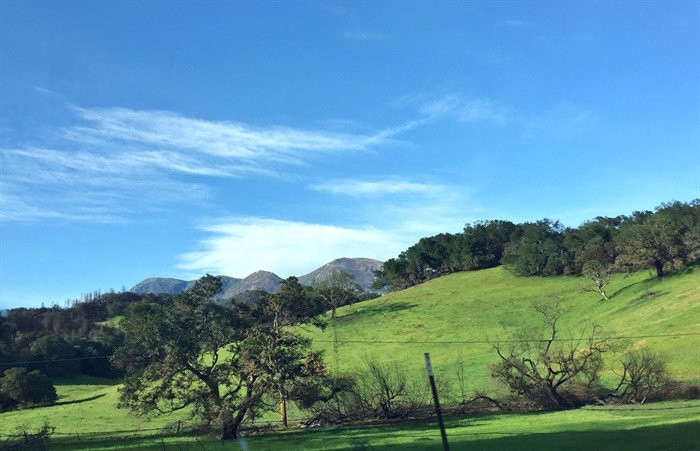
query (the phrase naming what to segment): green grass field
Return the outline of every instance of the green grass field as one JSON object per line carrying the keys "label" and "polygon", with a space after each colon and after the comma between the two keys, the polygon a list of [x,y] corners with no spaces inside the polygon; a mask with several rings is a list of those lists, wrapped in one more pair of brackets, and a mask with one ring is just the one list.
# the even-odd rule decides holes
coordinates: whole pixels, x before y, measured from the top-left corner
{"label": "green grass field", "polygon": [[[497,414],[447,418],[446,427],[450,448],[454,450],[611,450],[696,450],[700,448],[700,401],[658,403],[642,406],[590,407],[576,410],[527,414]],[[114,449],[173,450],[248,450],[252,451],[297,449],[302,450],[441,450],[442,445],[437,424],[428,420],[403,424],[334,428],[315,428],[248,437],[236,442],[225,442],[215,439],[185,437],[157,436],[125,439],[85,437],[81,440],[68,436],[52,439],[50,450],[110,450]]]}
{"label": "green grass field", "polygon": [[[507,339],[519,328],[542,330],[541,318],[532,308],[532,302],[561,299],[562,305],[570,311],[562,320],[561,337],[577,337],[583,323],[593,321],[601,325],[606,336],[617,337],[638,337],[617,341],[621,345],[636,347],[644,346],[668,356],[669,369],[675,379],[700,384],[700,335],[683,335],[700,333],[700,270],[696,266],[682,274],[658,280],[646,271],[629,276],[615,275],[609,287],[610,301],[604,301],[596,294],[579,292],[578,286],[586,284],[586,279],[578,277],[517,277],[502,268],[453,274],[415,287],[374,300],[339,309],[335,324],[322,332],[317,330],[309,334],[317,345],[325,351],[329,369],[347,371],[363,367],[363,359],[375,358],[384,362],[394,362],[412,369],[414,374],[423,371],[423,352],[430,352],[433,365],[439,377],[454,379],[457,362],[463,361],[469,387],[488,391],[494,388],[488,376],[488,366],[498,360],[491,345],[499,339]],[[619,356],[610,355],[608,373],[610,377]]]}
{"label": "green grass field", "polygon": [[[501,268],[454,274],[395,294],[339,309],[337,319],[325,331],[307,330],[317,347],[324,350],[330,371],[354,371],[362,368],[364,359],[372,358],[405,367],[413,379],[422,381],[424,370],[423,352],[430,352],[437,378],[453,386],[443,403],[459,400],[456,371],[462,361],[469,396],[475,389],[491,393],[496,389],[489,377],[489,365],[497,361],[491,343],[508,337],[519,328],[540,328],[540,319],[531,307],[534,301],[559,299],[570,312],[562,320],[561,337],[574,337],[584,322],[597,321],[609,337],[634,337],[618,341],[632,347],[644,346],[668,356],[668,366],[675,379],[700,384],[700,334],[700,319],[700,268],[696,267],[658,281],[649,272],[615,276],[609,287],[610,301],[602,301],[595,293],[582,293],[576,288],[588,281],[575,277],[516,277]],[[574,411],[525,415],[503,415],[449,419],[457,449],[505,449],[700,449],[697,432],[700,419],[700,402],[674,402],[656,410],[654,404],[636,410],[588,408]],[[194,423],[185,413],[147,421],[116,408],[118,381],[90,378],[56,381],[60,402],[53,406],[0,414],[0,434],[10,434],[22,425],[35,430],[46,420],[57,428],[52,444],[58,448],[61,441],[71,441],[61,449],[161,449],[171,440],[175,449],[203,449],[193,438],[160,438],[165,427],[180,422],[184,429]],[[248,439],[252,449],[439,449],[440,442],[433,425],[418,423],[409,425],[296,431]],[[619,355],[609,355],[605,372],[611,380]],[[292,424],[305,413],[290,411]],[[205,449],[221,447],[218,441],[208,441]],[[304,446],[279,447],[299,439]],[[664,443],[678,443],[681,447],[664,448]],[[621,446],[630,440],[639,447]],[[564,446],[546,445],[550,443],[568,443]],[[582,447],[586,442],[599,444]],[[275,414],[266,418],[274,422]]]}

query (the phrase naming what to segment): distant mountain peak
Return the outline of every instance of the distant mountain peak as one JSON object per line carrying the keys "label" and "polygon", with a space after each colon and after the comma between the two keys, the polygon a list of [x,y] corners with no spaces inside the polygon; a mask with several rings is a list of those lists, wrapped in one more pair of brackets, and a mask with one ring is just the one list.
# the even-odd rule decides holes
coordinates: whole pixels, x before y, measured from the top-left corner
{"label": "distant mountain peak", "polygon": [[375,278],[375,271],[381,269],[383,264],[381,261],[365,258],[338,258],[307,274],[299,277],[300,283],[304,285],[315,285],[328,278],[334,273],[342,272],[349,274],[354,277],[354,282],[361,286],[366,291],[372,291],[372,284]]}
{"label": "distant mountain peak", "polygon": [[[383,262],[366,258],[338,258],[305,275],[297,277],[302,285],[315,285],[324,280],[334,273],[343,272],[352,275],[355,282],[366,291],[372,291],[372,284],[375,278],[374,271],[381,269]],[[255,291],[260,292],[275,293],[281,286],[283,279],[270,271],[258,270],[243,279],[239,279],[226,276],[219,276],[222,280],[222,290],[213,300],[224,300],[233,298],[247,292]],[[197,280],[188,281],[172,278],[149,277],[128,290],[138,294],[167,294],[176,295],[192,287]]]}

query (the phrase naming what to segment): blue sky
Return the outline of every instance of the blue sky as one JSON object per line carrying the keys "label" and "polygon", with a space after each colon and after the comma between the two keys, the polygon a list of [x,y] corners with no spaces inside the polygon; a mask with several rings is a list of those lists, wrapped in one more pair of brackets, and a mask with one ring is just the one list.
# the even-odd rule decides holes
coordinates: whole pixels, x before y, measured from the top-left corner
{"label": "blue sky", "polygon": [[518,2],[205,2],[3,1],[0,5],[0,308],[58,303],[91,291],[128,288],[148,276],[195,278],[206,273],[243,277],[260,268],[285,276],[304,274],[337,257],[391,258],[424,236],[460,231],[465,223],[480,219],[537,220],[548,216],[574,227],[595,216],[627,214],[673,200],[689,201],[700,196],[700,4],[696,1]]}

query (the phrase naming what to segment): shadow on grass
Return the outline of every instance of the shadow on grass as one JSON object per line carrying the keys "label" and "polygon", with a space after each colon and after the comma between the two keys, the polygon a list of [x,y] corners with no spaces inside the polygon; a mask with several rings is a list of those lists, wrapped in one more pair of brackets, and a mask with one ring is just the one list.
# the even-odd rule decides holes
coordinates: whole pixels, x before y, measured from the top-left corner
{"label": "shadow on grass", "polygon": [[[597,431],[555,432],[550,433],[513,435],[479,440],[479,436],[456,435],[451,438],[451,449],[508,450],[555,450],[584,451],[591,450],[602,451],[625,450],[695,450],[700,449],[700,422],[685,423],[646,427],[626,430]],[[385,449],[399,449],[394,447]]]}
{"label": "shadow on grass", "polygon": [[[640,280],[629,285],[624,286],[612,293],[609,293],[610,300],[616,297],[618,297],[627,292],[633,292],[644,286],[648,287],[657,284],[659,279],[655,278],[650,272],[650,277],[645,279]],[[626,278],[631,276],[634,274],[629,274],[624,277]]]}
{"label": "shadow on grass", "polygon": [[124,378],[120,376],[112,377],[99,377],[93,376],[82,375],[69,378],[62,378],[54,380],[54,386],[73,386],[84,385],[89,386],[93,385],[102,386],[114,386],[123,383]]}
{"label": "shadow on grass", "polygon": [[[260,451],[265,450],[296,449],[314,451],[327,450],[387,450],[426,451],[443,449],[438,430],[433,434],[426,434],[424,429],[415,431],[407,427],[365,431],[351,430],[321,431],[304,431],[276,434],[235,441],[225,441],[192,438],[188,440],[174,442],[167,437],[113,438],[80,441],[73,437],[51,438],[48,449],[63,450],[137,449],[150,450],[198,450],[216,449]],[[633,450],[637,451],[656,450],[700,450],[700,422],[663,425],[627,430],[581,431],[523,434],[464,432],[448,433],[450,450],[537,450],[602,451]]]}
{"label": "shadow on grass", "polygon": [[68,401],[57,402],[51,405],[55,406],[59,406],[75,404],[91,401],[101,398],[105,396],[105,394],[99,394],[94,396],[93,396],[81,399],[80,399],[69,401]]}
{"label": "shadow on grass", "polygon": [[366,319],[370,319],[388,314],[409,310],[418,306],[416,303],[402,302],[398,302],[385,305],[378,305],[374,304],[370,307],[359,309],[351,313],[336,318],[336,320],[339,324],[351,322],[358,318]]}
{"label": "shadow on grass", "polygon": [[[660,292],[650,290],[651,287],[658,286],[660,282],[681,276],[691,274],[697,271],[700,266],[700,262],[698,263],[693,263],[685,267],[675,270],[667,271],[663,278],[658,278],[652,270],[649,270],[649,277],[626,286],[620,288],[610,295],[611,299],[624,293],[628,292],[632,292],[641,288],[646,288],[642,294],[634,300],[641,301],[646,300],[662,294],[666,294],[666,291]],[[626,277],[630,277],[634,273],[626,275]]]}

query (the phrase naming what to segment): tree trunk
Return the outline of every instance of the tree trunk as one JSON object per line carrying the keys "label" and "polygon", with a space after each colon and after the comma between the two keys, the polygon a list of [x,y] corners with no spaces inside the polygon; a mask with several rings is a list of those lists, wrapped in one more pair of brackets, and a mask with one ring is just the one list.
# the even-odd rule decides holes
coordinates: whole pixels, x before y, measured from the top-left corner
{"label": "tree trunk", "polygon": [[286,399],[283,397],[281,397],[280,406],[281,422],[284,428],[288,428],[287,412],[286,403]]}
{"label": "tree trunk", "polygon": [[230,412],[222,412],[221,416],[222,418],[222,434],[221,439],[226,440],[237,439],[239,434],[238,435],[238,430],[246,414],[247,408],[241,408],[234,418]]}
{"label": "tree trunk", "polygon": [[236,424],[234,419],[229,413],[228,418],[223,419],[222,424],[222,434],[221,439],[224,440],[237,439],[237,434],[238,424]]}
{"label": "tree trunk", "polygon": [[654,262],[654,266],[656,270],[657,276],[657,278],[662,278],[664,275],[663,262],[657,260]]}
{"label": "tree trunk", "polygon": [[543,388],[547,397],[555,406],[560,407],[568,407],[568,402],[557,392],[556,388],[545,382],[543,384]]}

